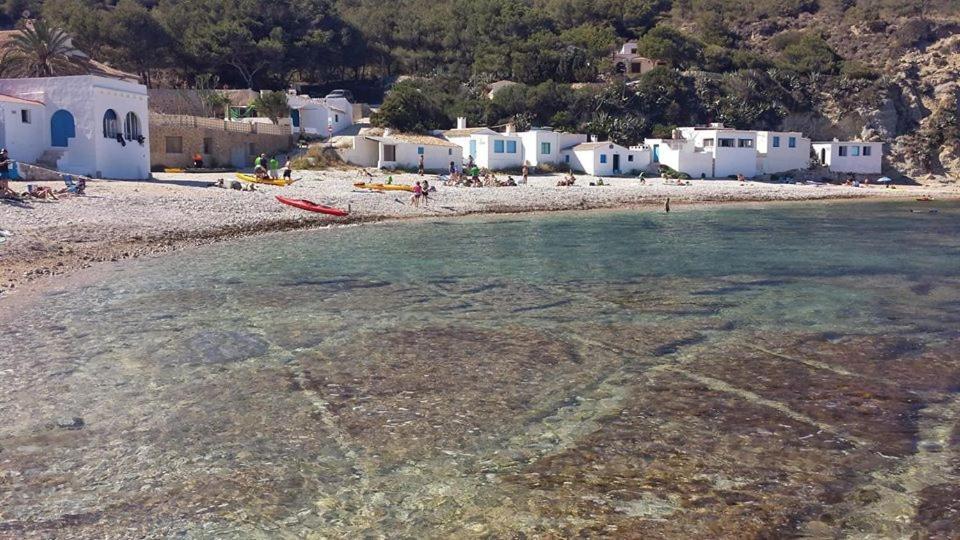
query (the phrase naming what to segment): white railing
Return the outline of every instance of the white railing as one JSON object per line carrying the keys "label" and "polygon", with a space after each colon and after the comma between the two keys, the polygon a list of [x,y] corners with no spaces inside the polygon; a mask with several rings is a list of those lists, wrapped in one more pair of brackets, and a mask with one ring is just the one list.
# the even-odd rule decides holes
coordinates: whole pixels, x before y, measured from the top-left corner
{"label": "white railing", "polygon": [[150,121],[152,125],[209,129],[231,132],[257,134],[291,136],[290,127],[274,124],[238,122],[221,120],[221,119],[183,115],[171,115],[159,113],[150,113]]}

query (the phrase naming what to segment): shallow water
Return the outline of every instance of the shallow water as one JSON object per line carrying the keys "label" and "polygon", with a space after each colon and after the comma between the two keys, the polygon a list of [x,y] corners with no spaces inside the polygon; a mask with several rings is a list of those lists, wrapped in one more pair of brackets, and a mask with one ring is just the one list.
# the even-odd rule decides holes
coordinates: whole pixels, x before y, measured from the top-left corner
{"label": "shallow water", "polygon": [[132,535],[202,537],[567,537],[577,535],[639,537],[903,536],[950,537],[960,533],[960,415],[960,204],[859,203],[686,210],[672,213],[606,212],[376,225],[270,236],[104,268],[92,284],[47,294],[0,339],[0,537]]}

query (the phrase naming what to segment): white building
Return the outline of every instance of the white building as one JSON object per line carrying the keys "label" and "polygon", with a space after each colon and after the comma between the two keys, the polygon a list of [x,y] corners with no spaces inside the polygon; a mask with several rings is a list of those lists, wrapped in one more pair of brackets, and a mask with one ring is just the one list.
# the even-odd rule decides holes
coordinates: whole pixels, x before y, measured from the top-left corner
{"label": "white building", "polygon": [[13,160],[40,164],[73,174],[116,179],[145,179],[150,177],[150,147],[147,88],[139,83],[94,75],[62,77],[13,79],[0,79],[0,146],[7,147]]}
{"label": "white building", "polygon": [[425,169],[431,171],[448,171],[451,161],[459,166],[463,159],[462,147],[444,139],[430,136],[394,133],[388,131],[381,135],[365,134],[352,137],[340,137],[349,140],[348,144],[338,145],[337,151],[345,162],[364,167],[374,167],[384,169],[416,169],[419,165],[420,157],[423,156]]}
{"label": "white building", "polygon": [[467,128],[465,119],[459,117],[457,129],[442,132],[445,138],[461,147],[467,160],[472,156],[476,165],[481,168],[492,170],[514,169],[522,166],[524,160],[522,142],[520,137],[513,133],[499,133],[485,127],[481,128]]}
{"label": "white building", "polygon": [[578,134],[559,132],[554,131],[548,128],[532,128],[528,131],[517,133],[522,145],[522,162],[532,167],[538,167],[544,165],[560,165],[564,163],[563,151],[579,144],[587,142],[588,136],[584,134]]}
{"label": "white building", "polygon": [[638,43],[630,41],[623,44],[619,52],[615,53],[613,57],[613,64],[616,72],[624,75],[629,78],[638,77],[650,71],[659,66],[666,65],[666,62],[661,61],[644,57],[638,54]]}
{"label": "white building", "polygon": [[288,95],[288,101],[291,111],[291,124],[294,135],[304,134],[325,137],[334,136],[354,125],[354,105],[346,97],[338,96],[329,96],[325,98],[313,98],[301,95]]}
{"label": "white building", "polygon": [[815,155],[821,164],[828,167],[831,172],[840,173],[863,174],[882,174],[882,162],[883,142],[847,141],[842,142],[835,140],[830,142],[816,142],[812,144]]}
{"label": "white building", "polygon": [[810,168],[811,140],[798,132],[779,132],[759,131],[757,134],[758,174],[773,174]]}
{"label": "white building", "polygon": [[673,139],[647,139],[644,144],[651,148],[653,161],[694,177],[719,178],[740,175],[750,178],[758,175],[757,132],[738,130],[727,128],[720,124],[714,124],[708,127],[690,127],[675,129]]}
{"label": "white building", "polygon": [[641,147],[628,148],[609,142],[585,142],[563,151],[564,163],[569,166],[571,170],[580,171],[593,176],[611,176],[638,173],[646,168],[650,163],[650,151]]}

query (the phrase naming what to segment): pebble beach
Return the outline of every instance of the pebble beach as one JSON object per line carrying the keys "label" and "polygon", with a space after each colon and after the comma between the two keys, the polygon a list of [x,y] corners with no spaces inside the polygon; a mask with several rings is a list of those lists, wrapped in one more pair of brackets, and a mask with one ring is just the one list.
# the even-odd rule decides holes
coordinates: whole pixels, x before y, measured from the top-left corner
{"label": "pebble beach", "polygon": [[[268,232],[400,219],[439,218],[482,213],[511,213],[643,207],[661,209],[668,197],[674,205],[823,200],[933,197],[938,198],[960,198],[958,187],[896,186],[896,190],[875,186],[865,188],[706,180],[695,180],[688,185],[677,185],[666,179],[649,179],[644,183],[632,178],[604,179],[605,186],[590,186],[596,179],[580,175],[573,187],[556,187],[559,175],[532,176],[526,186],[495,188],[467,188],[436,185],[428,206],[413,206],[407,192],[374,192],[355,188],[353,183],[368,180],[381,183],[389,176],[383,173],[371,180],[352,169],[313,172],[301,171],[295,184],[287,187],[260,186],[253,193],[209,187],[219,179],[232,180],[233,174],[156,174],[153,181],[91,181],[84,197],[63,197],[57,201],[31,201],[20,205],[5,200],[0,206],[0,229],[9,233],[0,249],[0,295],[7,295],[30,283],[103,262],[168,252],[177,248]],[[277,203],[275,195],[294,197],[351,210],[350,217],[338,218],[305,212]],[[420,176],[404,173],[391,175],[395,184],[413,184]],[[14,183],[14,189],[25,188],[23,183]],[[39,184],[61,188],[53,182]]]}

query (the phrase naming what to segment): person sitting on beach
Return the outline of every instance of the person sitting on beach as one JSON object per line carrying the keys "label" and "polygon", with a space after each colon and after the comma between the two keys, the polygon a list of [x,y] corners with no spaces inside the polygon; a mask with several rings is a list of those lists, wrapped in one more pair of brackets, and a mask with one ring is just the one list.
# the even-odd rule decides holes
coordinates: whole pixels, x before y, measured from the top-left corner
{"label": "person sitting on beach", "polygon": [[746,179],[744,175],[742,174],[738,174],[737,177],[737,181],[740,182],[741,185],[745,185],[746,181]]}
{"label": "person sitting on beach", "polygon": [[257,165],[254,170],[255,177],[259,180],[269,180],[269,175],[265,167],[261,165]]}
{"label": "person sitting on beach", "polygon": [[26,197],[32,197],[38,199],[44,200],[49,198],[55,200],[59,200],[53,189],[45,186],[39,186],[32,184],[27,184],[27,191],[21,196]]}
{"label": "person sitting on beach", "polygon": [[419,180],[415,182],[413,193],[411,197],[411,204],[416,207],[419,207],[420,200],[423,195],[423,190],[421,182]]}
{"label": "person sitting on beach", "polygon": [[507,187],[517,187],[518,185],[514,178],[512,176],[508,176],[507,180],[503,185]]}
{"label": "person sitting on beach", "polygon": [[198,169],[203,168],[203,160],[202,155],[198,152],[194,154],[193,159],[193,167]]}

